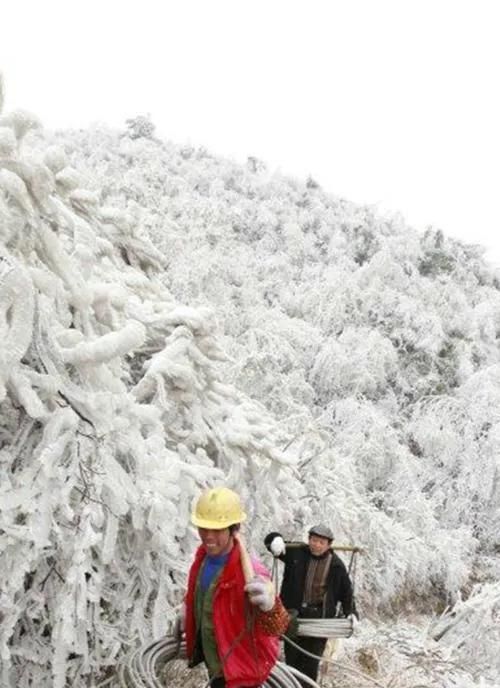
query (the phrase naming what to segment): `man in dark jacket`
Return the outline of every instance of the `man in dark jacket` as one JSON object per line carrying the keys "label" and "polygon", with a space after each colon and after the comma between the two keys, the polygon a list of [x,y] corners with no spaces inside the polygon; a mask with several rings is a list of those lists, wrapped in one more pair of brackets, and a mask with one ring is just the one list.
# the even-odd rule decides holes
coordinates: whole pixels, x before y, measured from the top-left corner
{"label": "man in dark jacket", "polygon": [[[308,543],[285,542],[279,532],[269,533],[263,541],[268,550],[285,564],[281,589],[281,598],[285,607],[300,618],[332,618],[336,616],[339,603],[342,608],[343,615],[347,617],[354,613],[352,586],[344,564],[331,548],[333,537],[332,531],[326,525],[318,525],[310,528]],[[287,663],[316,681],[320,660],[310,657],[289,643],[285,642],[285,657]],[[294,642],[307,652],[319,657],[323,655],[327,638],[299,636],[294,638]]]}

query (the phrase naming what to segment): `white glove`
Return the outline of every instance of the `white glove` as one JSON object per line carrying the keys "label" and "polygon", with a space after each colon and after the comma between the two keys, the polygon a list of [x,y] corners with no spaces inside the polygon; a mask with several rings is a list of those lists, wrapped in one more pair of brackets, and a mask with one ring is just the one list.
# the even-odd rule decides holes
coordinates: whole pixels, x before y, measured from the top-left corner
{"label": "white glove", "polygon": [[272,553],[275,557],[279,556],[284,553],[286,548],[284,540],[281,536],[277,536],[273,538],[270,544],[270,549]]}
{"label": "white glove", "polygon": [[245,585],[245,591],[248,593],[250,602],[258,607],[261,611],[266,612],[270,611],[273,607],[275,603],[275,592],[272,582],[257,575],[253,580]]}
{"label": "white glove", "polygon": [[351,620],[353,632],[356,630],[357,626],[359,626],[359,621],[355,614],[351,614],[347,616],[347,618],[350,622]]}

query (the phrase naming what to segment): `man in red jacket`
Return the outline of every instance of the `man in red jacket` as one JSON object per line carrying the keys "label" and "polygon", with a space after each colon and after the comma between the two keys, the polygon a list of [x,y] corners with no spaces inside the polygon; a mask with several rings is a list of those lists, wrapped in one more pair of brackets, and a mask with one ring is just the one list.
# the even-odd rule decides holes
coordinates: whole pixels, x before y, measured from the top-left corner
{"label": "man in red jacket", "polygon": [[192,523],[197,526],[202,544],[198,549],[189,573],[185,605],[185,627],[188,662],[191,667],[204,660],[207,667],[213,688],[248,688],[260,685],[268,676],[277,660],[279,649],[279,635],[285,632],[289,618],[287,613],[274,591],[268,572],[259,561],[252,561],[255,577],[250,581],[246,580],[242,565],[245,561],[245,555],[237,535],[240,525],[246,518],[237,494],[224,486],[205,491],[199,499],[192,515]]}

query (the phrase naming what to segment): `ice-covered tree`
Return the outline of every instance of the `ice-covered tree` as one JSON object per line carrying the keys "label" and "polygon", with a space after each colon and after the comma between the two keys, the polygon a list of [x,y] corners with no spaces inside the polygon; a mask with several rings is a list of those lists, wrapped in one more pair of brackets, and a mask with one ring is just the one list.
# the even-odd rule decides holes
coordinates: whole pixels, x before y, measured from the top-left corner
{"label": "ice-covered tree", "polygon": [[[98,190],[88,191],[62,147],[42,145],[36,156],[23,142],[27,133],[38,126],[35,117],[15,111],[0,118],[0,492],[1,618],[0,631],[1,683],[6,686],[90,684],[114,669],[118,657],[135,641],[165,632],[183,592],[187,562],[197,541],[188,519],[193,499],[205,485],[224,482],[240,489],[252,518],[257,510],[270,518],[293,518],[298,484],[281,449],[284,436],[264,408],[224,382],[216,364],[225,357],[217,340],[216,320],[211,308],[179,305],[159,277],[167,261],[148,238],[141,223],[140,210],[132,201],[123,210],[101,202]],[[279,503],[270,489],[279,476],[287,487]]]}

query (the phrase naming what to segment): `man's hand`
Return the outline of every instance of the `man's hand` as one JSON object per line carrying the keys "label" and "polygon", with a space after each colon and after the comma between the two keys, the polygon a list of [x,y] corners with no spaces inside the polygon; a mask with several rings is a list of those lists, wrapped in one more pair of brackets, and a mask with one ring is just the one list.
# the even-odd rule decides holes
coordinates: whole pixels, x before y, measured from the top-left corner
{"label": "man's hand", "polygon": [[175,619],[174,626],[174,636],[180,641],[182,637],[185,632],[186,608],[184,601],[180,607]]}
{"label": "man's hand", "polygon": [[275,557],[277,557],[284,553],[286,548],[284,540],[281,536],[274,537],[269,546],[270,550]]}
{"label": "man's hand", "polygon": [[289,618],[289,622],[286,631],[286,636],[290,639],[295,639],[298,634],[299,623],[298,618],[298,610],[294,609],[288,609]]}
{"label": "man's hand", "polygon": [[270,611],[273,607],[275,603],[275,592],[272,582],[257,575],[253,580],[245,585],[245,591],[248,593],[250,602],[264,612]]}

